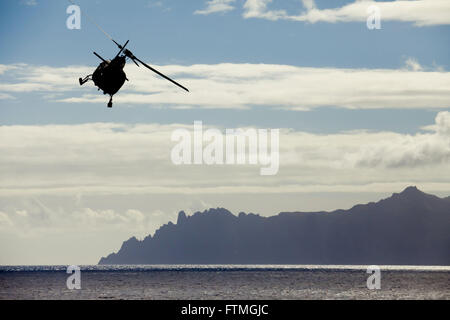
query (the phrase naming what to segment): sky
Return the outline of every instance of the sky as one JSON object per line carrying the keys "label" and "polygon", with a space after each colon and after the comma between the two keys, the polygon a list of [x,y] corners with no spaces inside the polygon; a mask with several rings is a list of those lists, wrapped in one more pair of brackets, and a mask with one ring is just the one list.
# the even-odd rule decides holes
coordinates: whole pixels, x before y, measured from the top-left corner
{"label": "sky", "polygon": [[[170,221],[175,222],[179,211],[189,214],[212,207],[224,207],[237,214],[242,211],[271,216],[283,211],[310,211],[347,209],[356,204],[380,200],[413,184],[422,190],[442,197],[450,194],[450,0],[375,1],[273,0],[198,0],[74,1],[81,9],[81,29],[70,30],[66,27],[68,0],[6,0],[0,2],[0,175],[0,264],[96,264],[101,257],[119,249],[122,242],[132,236],[142,238]],[[191,131],[194,121],[202,121],[206,128],[245,128],[280,129],[280,169],[276,176],[259,176],[259,166],[175,166],[170,160],[172,131],[183,128]],[[128,47],[136,56],[189,88],[189,94],[145,69],[128,63],[125,69],[129,80],[115,97],[113,109],[106,108],[108,99],[90,83],[80,87],[77,79],[93,72],[99,62],[92,51],[110,59],[117,54],[117,48],[96,26],[93,21],[120,43],[130,40]],[[366,25],[371,5],[379,9],[381,28],[370,30]]]}

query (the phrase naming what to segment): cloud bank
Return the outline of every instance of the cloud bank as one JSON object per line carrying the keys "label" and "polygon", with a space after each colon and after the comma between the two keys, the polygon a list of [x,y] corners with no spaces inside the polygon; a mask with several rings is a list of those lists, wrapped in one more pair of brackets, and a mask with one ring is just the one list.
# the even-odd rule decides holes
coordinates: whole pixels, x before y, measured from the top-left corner
{"label": "cloud bank", "polygon": [[0,126],[0,175],[2,179],[0,195],[71,194],[82,192],[93,194],[173,194],[287,192],[296,192],[316,190],[341,190],[342,185],[347,185],[346,190],[359,191],[362,185],[370,186],[375,183],[390,183],[407,185],[415,182],[437,184],[442,183],[441,188],[450,188],[450,111],[438,113],[435,123],[416,135],[401,134],[393,132],[376,132],[356,131],[331,134],[314,134],[282,128],[280,136],[280,170],[277,176],[266,178],[259,176],[259,166],[175,166],[170,159],[171,148],[175,145],[171,140],[171,133],[177,128],[182,127],[192,131],[192,126],[182,125],[95,123],[76,125],[15,126]]}
{"label": "cloud bank", "polygon": [[[450,25],[450,2],[446,0],[405,0],[387,1],[383,2],[367,0],[358,0],[338,8],[333,8],[319,9],[313,0],[302,0],[303,7],[303,11],[297,14],[288,13],[285,9],[274,9],[268,8],[273,4],[283,3],[283,1],[263,0],[246,0],[243,6],[243,17],[247,19],[253,18],[264,19],[273,21],[282,20],[298,21],[302,22],[313,23],[323,22],[328,23],[351,22],[365,22],[369,15],[367,11],[370,6],[376,6],[380,9],[382,21],[387,21],[410,22],[417,26]],[[216,11],[206,9],[202,14],[210,14]],[[208,6],[212,2],[223,2],[218,0],[208,2]]]}
{"label": "cloud bank", "polygon": [[235,9],[234,8],[233,4],[236,0],[210,0],[206,2],[206,8],[202,10],[198,10],[193,13],[195,14],[204,15],[208,15],[214,13],[223,13],[228,12]]}
{"label": "cloud bank", "polygon": [[[330,106],[349,109],[411,109],[448,108],[450,104],[450,73],[439,70],[424,69],[415,59],[410,58],[403,69],[360,69],[312,68],[283,65],[255,64],[227,64],[182,66],[178,65],[157,66],[163,71],[189,87],[191,92],[187,94],[171,84],[132,65],[127,66],[127,75],[131,81],[126,83],[115,99],[118,104],[145,105],[156,107],[191,108],[241,109],[261,106],[301,111]],[[0,66],[0,70],[10,70],[4,76],[0,74],[0,99],[10,99],[20,93],[42,93],[42,98],[61,103],[106,103],[107,99],[90,83],[81,88],[77,82],[78,76],[90,73],[94,67],[76,66],[60,68],[45,66],[20,65]],[[61,98],[55,98],[53,94],[60,94]]]}

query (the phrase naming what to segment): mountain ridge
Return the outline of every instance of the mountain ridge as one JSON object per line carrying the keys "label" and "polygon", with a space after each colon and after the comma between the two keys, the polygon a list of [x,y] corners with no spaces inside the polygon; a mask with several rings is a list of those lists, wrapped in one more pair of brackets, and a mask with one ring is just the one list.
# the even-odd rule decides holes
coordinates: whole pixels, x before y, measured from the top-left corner
{"label": "mountain ridge", "polygon": [[308,212],[281,212],[276,216],[264,217],[257,214],[240,212],[237,216],[224,208],[209,209],[189,216],[183,211],[179,212],[176,225],[171,222],[160,227],[153,236],[149,235],[141,241],[133,237],[124,242],[119,251],[100,259],[99,264],[307,264],[419,264],[428,265],[437,264],[450,265],[450,259],[450,198],[441,198],[421,191],[415,187],[408,187],[402,192],[376,202],[356,205],[347,210]]}

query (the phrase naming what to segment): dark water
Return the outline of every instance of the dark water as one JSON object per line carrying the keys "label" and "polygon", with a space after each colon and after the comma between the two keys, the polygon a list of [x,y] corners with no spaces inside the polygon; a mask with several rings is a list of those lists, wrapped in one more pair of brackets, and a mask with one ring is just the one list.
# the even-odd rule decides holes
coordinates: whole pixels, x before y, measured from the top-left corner
{"label": "dark water", "polygon": [[226,266],[81,266],[81,290],[68,290],[66,284],[67,277],[66,266],[32,266],[0,267],[0,299],[196,299],[373,299],[443,299],[450,300],[450,267],[403,267],[381,266],[381,290],[367,290],[366,281],[370,275],[366,273],[366,266]]}

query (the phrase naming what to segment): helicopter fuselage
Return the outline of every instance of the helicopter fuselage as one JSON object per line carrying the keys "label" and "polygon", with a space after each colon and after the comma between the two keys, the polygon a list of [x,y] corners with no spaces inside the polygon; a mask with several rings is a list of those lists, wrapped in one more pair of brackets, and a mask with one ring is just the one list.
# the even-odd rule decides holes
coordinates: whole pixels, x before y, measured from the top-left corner
{"label": "helicopter fuselage", "polygon": [[121,88],[127,79],[124,69],[126,62],[125,57],[117,57],[111,61],[109,60],[103,61],[97,68],[92,75],[92,79],[95,85],[96,86],[103,91],[104,94],[108,94],[112,96],[118,92]]}

